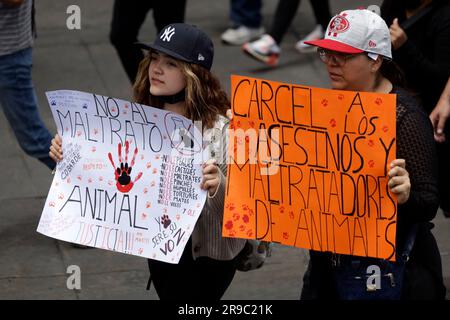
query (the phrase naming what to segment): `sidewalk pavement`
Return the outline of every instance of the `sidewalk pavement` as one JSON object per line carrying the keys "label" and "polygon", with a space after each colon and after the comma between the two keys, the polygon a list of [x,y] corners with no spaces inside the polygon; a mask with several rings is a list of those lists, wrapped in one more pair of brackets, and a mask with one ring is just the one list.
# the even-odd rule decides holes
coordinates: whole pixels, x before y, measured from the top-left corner
{"label": "sidewalk pavement", "polygon": [[[37,233],[36,229],[52,177],[49,171],[37,161],[26,156],[20,149],[11,130],[2,113],[0,113],[0,134],[3,150],[0,156],[0,167],[4,169],[3,182],[0,186],[0,299],[158,299],[154,290],[146,291],[148,272],[146,260],[138,257],[97,249],[80,249]],[[33,77],[40,105],[40,113],[52,133],[56,130],[45,97],[45,90],[68,89],[91,92],[126,99],[131,99],[131,87],[114,49],[108,40],[113,0],[69,1],[36,0],[38,35],[34,48],[34,64]],[[241,53],[238,47],[226,46],[220,43],[220,35],[228,26],[229,1],[190,0],[187,5],[186,22],[198,25],[212,37],[215,44],[215,58],[213,70],[229,93],[229,75],[235,74],[322,87],[328,87],[326,71],[314,54],[298,54],[294,47],[295,42],[315,26],[309,2],[303,1],[292,27],[283,42],[280,66],[273,70],[262,66]],[[223,299],[298,299],[308,258],[307,250],[276,245],[273,250],[273,255],[261,269],[245,273],[239,271]],[[441,251],[446,285],[450,289],[450,219],[444,219],[440,211],[435,221],[435,232]],[[67,6],[77,4],[81,10],[81,30],[70,30],[66,28]],[[67,267],[71,265],[78,265],[81,269],[81,290],[68,290],[66,284],[68,276]],[[382,2],[362,0],[331,1],[332,12]],[[138,37],[143,41],[152,41],[155,35],[152,17],[150,13]],[[266,1],[263,8],[264,24],[267,30],[272,20],[276,1]]]}

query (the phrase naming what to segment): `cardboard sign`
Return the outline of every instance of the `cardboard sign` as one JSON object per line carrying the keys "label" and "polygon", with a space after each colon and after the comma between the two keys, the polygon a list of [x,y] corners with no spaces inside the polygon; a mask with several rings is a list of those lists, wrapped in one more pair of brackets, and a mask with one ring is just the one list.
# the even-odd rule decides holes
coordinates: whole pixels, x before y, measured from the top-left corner
{"label": "cardboard sign", "polygon": [[199,188],[202,177],[202,135],[189,119],[173,113],[131,102],[84,92],[61,90],[46,93],[63,145],[63,159],[58,165],[42,214],[37,231],[51,237],[70,242],[154,259],[177,264],[205,203],[206,193]]}
{"label": "cardboard sign", "polygon": [[389,164],[396,158],[396,95],[344,91],[323,89],[238,76],[232,76],[232,102],[233,120],[230,132],[229,153],[223,236],[264,240],[313,250],[394,260],[397,213],[397,199],[387,188]]}

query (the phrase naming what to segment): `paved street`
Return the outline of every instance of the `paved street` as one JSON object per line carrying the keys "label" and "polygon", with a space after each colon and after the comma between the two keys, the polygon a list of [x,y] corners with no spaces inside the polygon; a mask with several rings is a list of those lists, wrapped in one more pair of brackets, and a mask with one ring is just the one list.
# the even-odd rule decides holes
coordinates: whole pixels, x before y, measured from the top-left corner
{"label": "paved street", "polygon": [[[147,262],[143,258],[97,249],[80,249],[37,233],[36,229],[53,175],[36,160],[26,156],[20,149],[4,116],[0,112],[0,141],[2,148],[0,155],[0,166],[3,170],[0,192],[0,299],[158,299],[154,290],[145,291],[148,278]],[[33,78],[40,105],[40,113],[52,133],[56,131],[45,96],[46,91],[61,89],[79,90],[131,100],[131,86],[114,49],[109,42],[109,33],[113,0],[52,0],[38,0],[36,4],[36,17],[38,36],[35,42],[33,61]],[[292,27],[282,43],[282,53],[279,68],[269,69],[245,56],[238,47],[226,46],[220,42],[220,35],[228,26],[229,1],[188,0],[186,22],[198,25],[212,37],[215,45],[215,59],[213,69],[229,92],[229,74],[237,74],[320,87],[328,87],[326,71],[315,54],[299,54],[294,47],[295,42],[311,30],[315,24],[309,1],[303,1]],[[263,268],[248,273],[238,272],[224,299],[298,299],[308,258],[307,251],[293,247],[275,246],[271,257]],[[444,219],[440,211],[435,220],[435,233],[441,250],[446,286],[450,289],[450,219]],[[68,30],[66,26],[66,8],[73,3],[81,7],[81,30]],[[68,290],[66,286],[67,277],[66,270],[69,265],[78,265],[82,269],[81,290]],[[382,2],[363,0],[331,0],[333,13],[349,8]],[[152,17],[150,13],[140,33],[140,40],[150,42],[156,36]],[[265,28],[269,28],[277,1],[266,1],[263,10]]]}

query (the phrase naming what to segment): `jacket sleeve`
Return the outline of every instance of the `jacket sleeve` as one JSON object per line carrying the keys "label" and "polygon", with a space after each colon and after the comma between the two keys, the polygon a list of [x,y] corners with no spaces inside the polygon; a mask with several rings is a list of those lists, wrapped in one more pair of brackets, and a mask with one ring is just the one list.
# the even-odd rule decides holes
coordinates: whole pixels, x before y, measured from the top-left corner
{"label": "jacket sleeve", "polygon": [[435,216],[439,205],[439,199],[437,177],[437,157],[431,124],[427,116],[422,112],[418,110],[410,110],[398,121],[397,136],[397,157],[405,159],[406,163],[406,168],[410,176],[411,186],[410,196],[407,202],[398,206],[399,212],[403,219],[413,223],[423,222],[432,220]]}
{"label": "jacket sleeve", "polygon": [[229,123],[227,122],[223,127],[220,132],[220,137],[217,137],[220,142],[216,151],[218,153],[216,158],[219,169],[220,181],[216,195],[212,198],[208,197],[206,203],[210,210],[211,214],[216,214],[220,216],[220,220],[223,221],[224,208],[225,192],[226,180],[227,172],[228,138],[228,131]]}

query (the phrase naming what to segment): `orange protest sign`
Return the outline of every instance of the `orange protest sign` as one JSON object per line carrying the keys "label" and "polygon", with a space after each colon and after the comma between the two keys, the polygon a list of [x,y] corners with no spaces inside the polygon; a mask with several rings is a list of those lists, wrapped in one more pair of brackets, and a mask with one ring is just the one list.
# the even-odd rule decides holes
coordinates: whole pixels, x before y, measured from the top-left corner
{"label": "orange protest sign", "polygon": [[231,76],[233,118],[229,133],[228,170],[223,228],[223,236],[241,238],[257,239],[321,251],[394,260],[397,213],[397,200],[387,187],[389,164],[395,159],[396,149],[396,95],[344,91],[323,89],[238,76]]}

